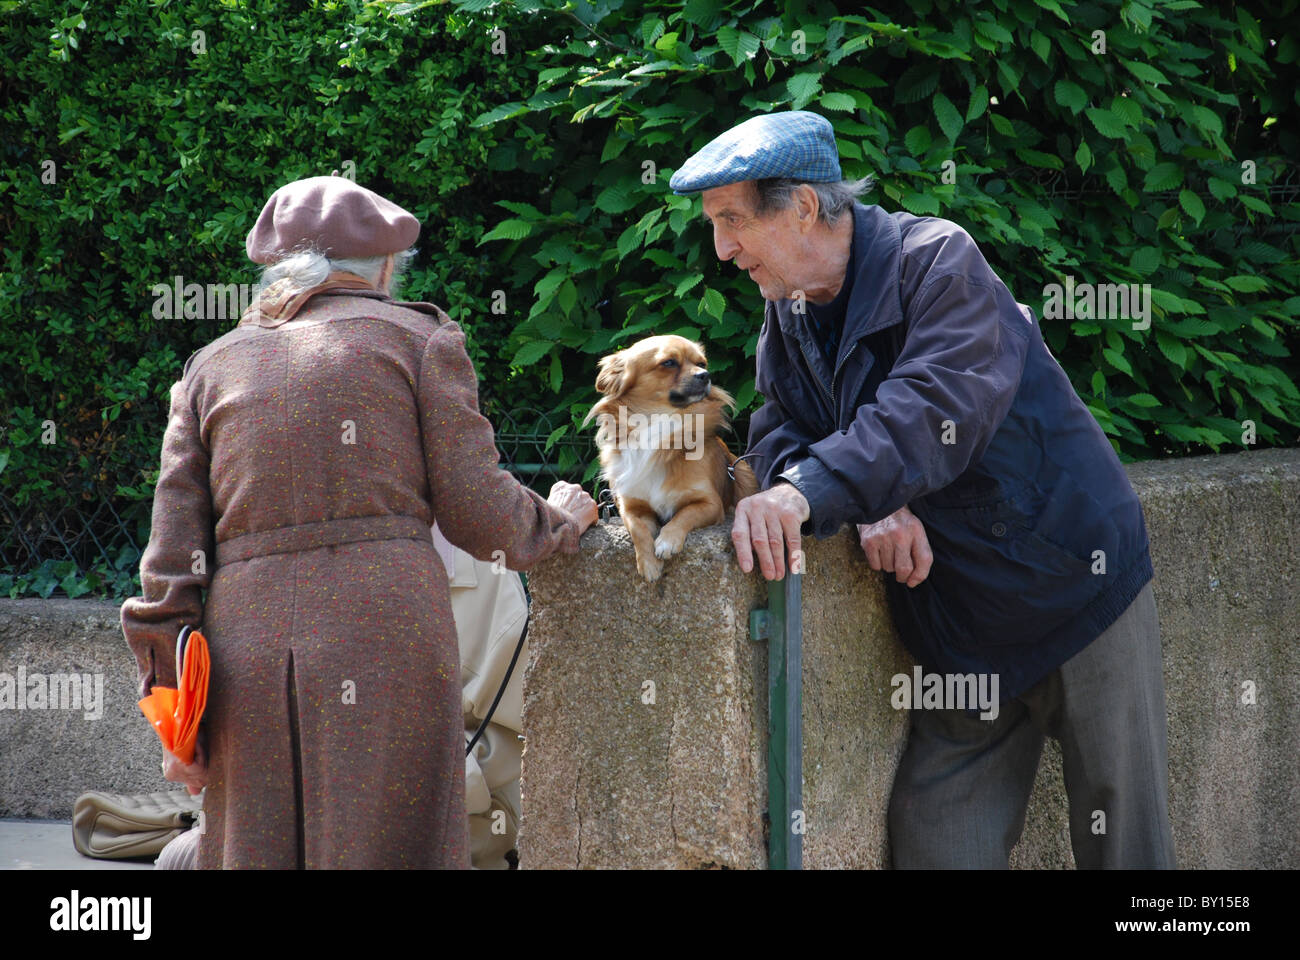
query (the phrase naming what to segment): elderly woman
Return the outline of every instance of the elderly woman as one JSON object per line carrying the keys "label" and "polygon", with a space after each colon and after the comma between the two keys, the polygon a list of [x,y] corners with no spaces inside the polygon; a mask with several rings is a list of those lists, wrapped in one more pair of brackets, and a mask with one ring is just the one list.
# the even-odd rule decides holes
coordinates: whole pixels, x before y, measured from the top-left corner
{"label": "elderly woman", "polygon": [[596,506],[578,486],[560,483],[545,501],[500,469],[491,426],[477,411],[477,383],[460,328],[433,304],[394,302],[387,292],[420,228],[407,211],[344,178],[318,177],[287,184],[273,194],[246,240],[249,257],[267,265],[264,288],[236,328],[193,355],[173,388],[154,503],[152,534],[141,564],[143,595],[122,605],[123,631],[137,658],[142,696],[153,685],[175,686],[174,642],[182,625],[202,626],[213,655],[204,749],[189,766],[167,754],[163,771],[195,792],[206,784],[200,868],[467,868],[463,725],[457,642],[446,576],[429,532],[434,520],[448,540],[480,559],[502,558],[511,569],[524,569],[555,551],[576,552],[580,533],[596,519]]}

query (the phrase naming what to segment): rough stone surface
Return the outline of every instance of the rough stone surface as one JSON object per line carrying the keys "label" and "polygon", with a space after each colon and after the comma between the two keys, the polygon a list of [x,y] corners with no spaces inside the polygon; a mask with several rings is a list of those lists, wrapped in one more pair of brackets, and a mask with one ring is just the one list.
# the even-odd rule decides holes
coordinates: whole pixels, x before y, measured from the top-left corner
{"label": "rough stone surface", "polygon": [[88,790],[136,793],[176,788],[163,779],[159,764],[161,753],[157,738],[137,706],[135,661],[121,633],[118,605],[104,600],[0,600],[0,672],[15,676],[21,665],[27,673],[100,674],[103,678],[103,711],[99,719],[87,719],[83,709],[0,710],[0,817],[69,819],[76,797]]}
{"label": "rough stone surface", "polygon": [[[630,542],[620,525],[603,525],[584,536],[582,554],[542,563],[529,577],[535,604],[525,696],[524,816],[519,846],[524,867],[763,867],[765,860],[766,655],[746,638],[748,611],[766,605],[766,590],[756,575],[740,575],[725,526],[694,531],[659,583],[647,586],[636,574]],[[1128,471],[1144,505],[1152,543],[1169,712],[1171,813],[1180,867],[1300,867],[1300,601],[1294,590],[1300,528],[1300,450],[1274,450],[1133,465]],[[912,667],[892,628],[879,575],[869,571],[848,531],[827,541],[805,540],[804,625],[804,745],[805,865],[809,867],[881,867],[889,864],[886,812],[894,771],[906,740],[906,715],[889,707],[890,677]],[[1047,739],[1013,868],[1073,868],[1059,746]],[[655,681],[655,704],[642,703],[642,683]]]}

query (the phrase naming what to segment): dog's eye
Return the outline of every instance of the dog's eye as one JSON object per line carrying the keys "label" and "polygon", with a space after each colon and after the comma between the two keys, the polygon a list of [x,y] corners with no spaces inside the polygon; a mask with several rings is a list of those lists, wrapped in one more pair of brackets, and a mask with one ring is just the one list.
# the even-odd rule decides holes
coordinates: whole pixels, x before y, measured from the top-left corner
{"label": "dog's eye", "polygon": [[668,369],[674,368],[678,366],[676,359],[669,358],[662,361],[661,366]]}

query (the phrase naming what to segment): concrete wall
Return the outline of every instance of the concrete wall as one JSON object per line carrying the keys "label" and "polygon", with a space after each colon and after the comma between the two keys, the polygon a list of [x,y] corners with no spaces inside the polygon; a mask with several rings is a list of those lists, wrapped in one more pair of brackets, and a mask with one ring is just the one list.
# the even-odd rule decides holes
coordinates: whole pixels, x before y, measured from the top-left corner
{"label": "concrete wall", "polygon": [[[586,534],[580,556],[555,558],[529,575],[534,602],[525,702],[524,813],[519,845],[525,867],[764,867],[766,645],[749,640],[748,612],[767,603],[761,578],[739,574],[725,528],[696,531],[656,585],[636,577],[631,547],[620,525],[604,525]],[[1144,464],[1129,468],[1151,531],[1170,718],[1170,801],[1181,867],[1300,867],[1300,597],[1296,593],[1300,539],[1300,451],[1285,450]],[[889,707],[889,678],[912,665],[894,636],[879,575],[870,571],[846,533],[824,543],[808,540],[804,588],[805,862],[808,867],[881,867],[889,863],[885,816],[892,776],[906,738],[906,716]],[[116,604],[85,600],[0,600],[0,672],[104,674],[103,717],[87,721],[81,711],[0,711],[0,817],[68,817],[75,797],[88,788],[140,793],[169,787],[159,772],[157,742],[136,706],[134,661],[121,636]],[[1049,739],[1013,866],[1072,867],[1058,748]],[[1241,702],[1246,681],[1256,685],[1256,704]]]}
{"label": "concrete wall", "polygon": [[[748,640],[748,611],[767,603],[759,577],[739,574],[725,526],[696,532],[653,586],[637,578],[630,542],[621,526],[605,525],[587,535],[579,557],[556,557],[529,576],[535,603],[525,695],[524,817],[520,837],[521,860],[526,867],[760,867],[764,865],[766,647]],[[1296,593],[1300,539],[1300,450],[1276,450],[1135,465],[1128,472],[1144,506],[1152,543],[1169,709],[1171,814],[1180,866],[1192,868],[1300,867],[1300,597]],[[889,707],[889,678],[912,667],[892,628],[881,585],[848,532],[825,542],[807,540],[804,594],[805,862],[806,867],[881,867],[889,864],[886,812],[892,777],[906,740],[906,716]],[[1073,867],[1059,749],[1048,739],[1013,867]],[[1256,702],[1243,702],[1252,683]]]}
{"label": "concrete wall", "polygon": [[0,817],[70,818],[75,797],[90,789],[138,794],[179,787],[162,779],[160,743],[137,706],[135,661],[121,633],[118,604],[90,600],[0,600],[0,672],[15,676],[20,666],[28,674],[74,673],[103,677],[102,716],[88,720],[84,709],[0,710]]}

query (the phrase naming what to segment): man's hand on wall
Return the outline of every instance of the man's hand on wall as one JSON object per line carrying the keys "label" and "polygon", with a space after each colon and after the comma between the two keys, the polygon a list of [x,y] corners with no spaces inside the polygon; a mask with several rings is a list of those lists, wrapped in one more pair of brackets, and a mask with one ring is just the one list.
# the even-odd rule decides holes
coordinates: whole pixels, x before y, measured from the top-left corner
{"label": "man's hand on wall", "polygon": [[861,545],[871,569],[896,573],[897,581],[913,588],[926,578],[931,568],[933,557],[923,525],[906,505],[893,514],[873,524],[857,524]]}
{"label": "man's hand on wall", "polygon": [[786,568],[786,553],[788,549],[792,572],[801,572],[800,527],[810,516],[809,504],[799,490],[789,483],[779,482],[768,489],[739,501],[736,507],[732,536],[738,563],[746,574],[753,569],[753,556],[757,555],[761,572],[766,580],[783,579]]}

